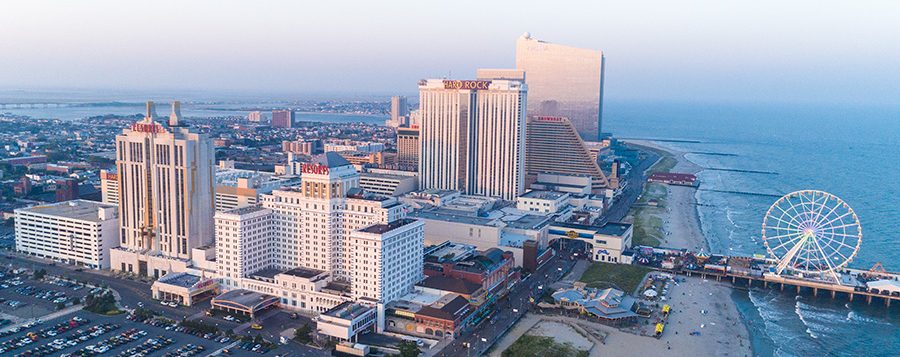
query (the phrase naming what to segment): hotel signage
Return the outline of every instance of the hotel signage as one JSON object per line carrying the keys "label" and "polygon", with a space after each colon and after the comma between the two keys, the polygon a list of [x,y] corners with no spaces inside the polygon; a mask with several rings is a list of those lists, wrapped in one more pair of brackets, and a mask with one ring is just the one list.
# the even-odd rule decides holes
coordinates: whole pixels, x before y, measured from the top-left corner
{"label": "hotel signage", "polygon": [[301,172],[304,173],[326,175],[329,173],[329,169],[327,166],[319,164],[312,164],[304,163],[301,167]]}
{"label": "hotel signage", "polygon": [[131,130],[133,131],[147,133],[160,133],[165,131],[162,126],[156,123],[145,123],[140,122],[131,124]]}
{"label": "hotel signage", "polygon": [[539,116],[535,118],[537,121],[556,122],[561,122],[565,119],[563,117],[545,116]]}
{"label": "hotel signage", "polygon": [[491,81],[489,80],[443,80],[444,88],[447,89],[479,90],[485,90],[489,88]]}

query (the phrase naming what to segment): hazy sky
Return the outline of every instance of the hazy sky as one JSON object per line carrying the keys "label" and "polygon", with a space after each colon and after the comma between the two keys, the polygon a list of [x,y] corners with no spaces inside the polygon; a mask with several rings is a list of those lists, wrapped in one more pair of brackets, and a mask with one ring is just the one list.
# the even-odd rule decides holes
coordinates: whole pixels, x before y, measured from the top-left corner
{"label": "hazy sky", "polygon": [[889,1],[744,1],[669,1],[649,2],[627,1],[344,1],[46,1],[24,0],[0,2],[0,88],[43,88],[180,89],[266,93],[341,92],[351,94],[415,94],[417,79],[428,77],[473,77],[476,68],[514,67],[514,41],[525,31],[545,41],[604,50],[607,59],[606,100],[779,101],[874,103],[897,104],[900,90],[900,3]]}

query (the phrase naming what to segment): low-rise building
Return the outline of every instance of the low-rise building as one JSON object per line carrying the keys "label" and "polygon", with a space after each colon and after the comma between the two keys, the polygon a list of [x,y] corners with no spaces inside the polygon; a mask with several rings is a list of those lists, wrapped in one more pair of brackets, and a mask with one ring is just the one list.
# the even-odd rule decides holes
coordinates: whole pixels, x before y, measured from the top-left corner
{"label": "low-rise building", "polygon": [[[372,170],[368,170],[360,173],[359,183],[360,187],[372,193],[390,196],[398,197],[417,190],[418,184],[418,178],[414,175],[399,175],[390,173],[376,172]],[[391,170],[383,170],[386,171],[393,171]]]}
{"label": "low-rise building", "polygon": [[334,338],[345,341],[356,341],[357,336],[361,333],[368,331],[374,331],[376,324],[376,310],[372,306],[348,301],[341,304],[319,315],[316,328],[319,333]]}
{"label": "low-rise building", "polygon": [[41,205],[16,210],[15,229],[16,250],[23,253],[94,269],[110,269],[110,248],[119,246],[118,213],[116,205],[84,200],[73,200],[47,205]]}
{"label": "low-rise building", "polygon": [[559,222],[553,222],[549,228],[548,234],[551,239],[573,239],[585,242],[590,249],[591,257],[594,261],[617,263],[623,263],[623,252],[632,246],[633,228],[631,224],[609,222],[601,226]]}
{"label": "low-rise building", "polygon": [[568,193],[553,191],[530,190],[516,199],[517,207],[519,210],[544,213],[550,214],[558,212],[569,204],[570,195]]}

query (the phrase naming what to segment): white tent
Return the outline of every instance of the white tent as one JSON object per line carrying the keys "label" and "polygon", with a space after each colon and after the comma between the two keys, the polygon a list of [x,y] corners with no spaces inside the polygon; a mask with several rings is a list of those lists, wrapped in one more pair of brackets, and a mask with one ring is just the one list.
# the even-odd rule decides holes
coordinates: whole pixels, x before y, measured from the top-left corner
{"label": "white tent", "polygon": [[656,291],[652,289],[649,289],[644,292],[644,296],[650,298],[656,297],[657,296],[657,292]]}
{"label": "white tent", "polygon": [[896,293],[900,294],[900,282],[893,280],[878,280],[876,281],[868,282],[866,286],[870,289],[876,289],[880,292],[884,292],[886,291],[892,293]]}

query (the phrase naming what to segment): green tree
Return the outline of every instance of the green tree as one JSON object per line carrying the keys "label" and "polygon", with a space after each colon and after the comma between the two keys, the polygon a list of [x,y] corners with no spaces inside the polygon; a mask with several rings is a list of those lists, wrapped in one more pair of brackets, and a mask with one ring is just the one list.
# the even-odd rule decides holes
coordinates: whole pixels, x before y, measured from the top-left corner
{"label": "green tree", "polygon": [[40,269],[33,272],[33,279],[35,280],[39,280],[43,279],[46,275],[46,270],[42,269]]}
{"label": "green tree", "polygon": [[311,340],[310,335],[311,331],[310,327],[306,324],[305,324],[295,329],[294,339],[302,343],[309,343]]}
{"label": "green tree", "polygon": [[398,344],[398,348],[401,357],[418,357],[421,353],[418,347],[414,341],[405,341]]}

